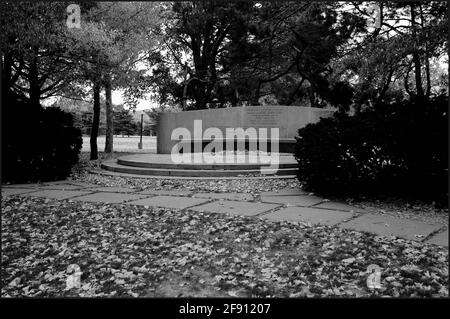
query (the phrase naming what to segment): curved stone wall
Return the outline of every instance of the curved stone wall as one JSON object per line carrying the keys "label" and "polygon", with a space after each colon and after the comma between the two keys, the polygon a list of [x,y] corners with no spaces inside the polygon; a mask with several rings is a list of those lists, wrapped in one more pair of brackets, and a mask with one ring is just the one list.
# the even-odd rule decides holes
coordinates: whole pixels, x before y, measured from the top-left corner
{"label": "curved stone wall", "polygon": [[194,120],[202,120],[202,129],[204,132],[207,128],[214,127],[221,129],[224,135],[226,128],[241,128],[246,129],[252,127],[257,129],[260,128],[279,128],[279,134],[280,140],[285,140],[293,139],[297,134],[298,129],[307,125],[318,121],[323,117],[327,117],[332,115],[334,111],[324,109],[307,107],[291,106],[247,106],[243,107],[238,107],[189,111],[164,113],[161,113],[158,121],[157,136],[157,153],[163,154],[167,154],[171,152],[172,148],[178,141],[171,141],[171,132],[176,128],[183,127],[193,133],[194,127]]}

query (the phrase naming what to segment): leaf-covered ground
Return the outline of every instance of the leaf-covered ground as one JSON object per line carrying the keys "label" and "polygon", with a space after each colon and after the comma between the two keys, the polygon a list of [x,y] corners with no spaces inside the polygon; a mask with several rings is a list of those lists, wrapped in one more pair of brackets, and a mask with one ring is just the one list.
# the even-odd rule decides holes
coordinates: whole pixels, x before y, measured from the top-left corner
{"label": "leaf-covered ground", "polygon": [[[72,177],[74,180],[107,186],[128,187],[139,189],[153,189],[176,190],[202,192],[228,192],[249,193],[256,196],[265,191],[274,191],[292,188],[297,189],[302,187],[302,183],[295,179],[282,178],[278,179],[181,179],[147,178],[131,178],[119,176],[112,176],[93,174],[89,171],[93,169],[100,169],[101,161],[107,158],[116,158],[125,155],[129,155],[134,153],[114,153],[108,156],[101,152],[99,154],[100,159],[96,161],[89,161],[89,153],[83,152],[81,155],[80,162],[74,168]],[[448,207],[437,207],[434,203],[417,200],[397,198],[327,198],[339,202],[345,202],[351,205],[372,211],[372,212],[397,218],[403,218],[417,220],[427,223],[438,223],[448,226]]]}
{"label": "leaf-covered ground", "polygon": [[[2,201],[2,264],[1,271],[2,297],[13,296],[98,296],[102,297],[115,296],[168,296],[316,297],[337,296],[349,297],[378,296],[402,297],[407,296],[434,297],[448,297],[448,248],[422,244],[401,239],[379,237],[374,235],[324,226],[312,226],[304,223],[278,222],[246,217],[163,209],[152,209],[139,206],[95,204],[34,198],[8,197]],[[381,267],[381,289],[372,291],[366,287],[367,267],[373,263]],[[66,290],[67,269],[72,263],[82,268],[81,288]]]}

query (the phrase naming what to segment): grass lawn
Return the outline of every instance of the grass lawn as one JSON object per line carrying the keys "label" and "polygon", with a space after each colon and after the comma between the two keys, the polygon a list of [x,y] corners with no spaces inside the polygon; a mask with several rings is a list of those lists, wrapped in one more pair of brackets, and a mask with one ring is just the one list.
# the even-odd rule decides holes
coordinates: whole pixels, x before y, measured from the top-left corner
{"label": "grass lawn", "polygon": [[[138,144],[140,140],[140,136],[134,136],[126,137],[128,136],[114,135],[114,152],[126,152],[143,153],[156,152],[156,136],[142,136],[143,149],[141,150],[138,149]],[[82,152],[90,152],[90,140],[89,136],[83,136]],[[97,139],[98,150],[103,152],[105,145],[105,136],[99,136]]]}

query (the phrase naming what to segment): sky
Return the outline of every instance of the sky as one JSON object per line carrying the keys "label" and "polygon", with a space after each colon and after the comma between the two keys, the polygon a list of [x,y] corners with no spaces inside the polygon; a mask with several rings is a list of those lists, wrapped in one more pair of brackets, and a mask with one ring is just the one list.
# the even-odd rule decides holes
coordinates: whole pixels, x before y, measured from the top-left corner
{"label": "sky", "polygon": [[[143,110],[150,109],[160,106],[156,103],[145,99],[140,99],[135,109],[140,111]],[[112,101],[114,105],[117,105],[122,104],[126,101],[124,101],[123,92],[120,90],[113,90],[112,93]],[[58,100],[58,97],[50,97],[41,101],[43,106],[47,106],[51,105],[56,101]]]}
{"label": "sky", "polygon": [[[156,107],[158,107],[158,104],[152,101],[151,101],[144,99],[140,99],[136,108],[136,110],[141,110],[150,109]],[[113,104],[122,104],[124,103],[123,92],[120,90],[114,90],[112,93],[112,100]]]}

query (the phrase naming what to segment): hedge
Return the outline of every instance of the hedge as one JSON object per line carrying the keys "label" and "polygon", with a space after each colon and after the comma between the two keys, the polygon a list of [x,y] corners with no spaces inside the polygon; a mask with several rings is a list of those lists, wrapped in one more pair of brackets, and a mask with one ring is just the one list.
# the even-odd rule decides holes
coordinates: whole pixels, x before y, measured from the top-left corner
{"label": "hedge", "polygon": [[380,105],[374,110],[365,111],[354,116],[340,113],[331,118],[326,118],[317,123],[308,125],[298,131],[295,153],[299,168],[298,177],[308,190],[326,195],[347,196],[373,195],[402,196],[433,199],[447,201],[448,185],[448,98],[441,96],[422,103],[406,102],[389,105]]}
{"label": "hedge", "polygon": [[70,175],[72,166],[77,163],[82,144],[81,131],[73,126],[73,118],[71,114],[62,111],[58,108],[48,108],[34,107],[22,102],[14,102],[3,106],[2,115],[2,183],[20,183],[57,180],[64,179]]}

